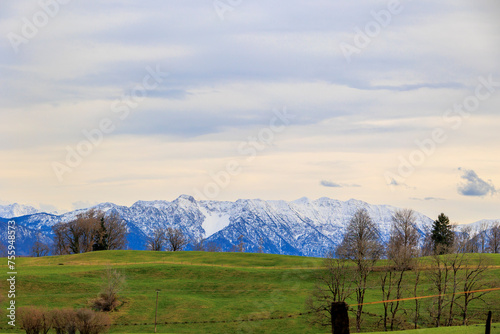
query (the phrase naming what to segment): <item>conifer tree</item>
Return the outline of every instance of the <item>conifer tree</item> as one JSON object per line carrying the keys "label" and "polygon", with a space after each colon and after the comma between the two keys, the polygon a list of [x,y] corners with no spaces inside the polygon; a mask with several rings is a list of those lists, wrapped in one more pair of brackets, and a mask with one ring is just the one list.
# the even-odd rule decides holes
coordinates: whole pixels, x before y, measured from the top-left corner
{"label": "conifer tree", "polygon": [[434,221],[431,236],[433,243],[434,252],[438,254],[443,254],[447,253],[453,244],[454,240],[454,233],[448,217],[442,213],[438,217],[438,219]]}

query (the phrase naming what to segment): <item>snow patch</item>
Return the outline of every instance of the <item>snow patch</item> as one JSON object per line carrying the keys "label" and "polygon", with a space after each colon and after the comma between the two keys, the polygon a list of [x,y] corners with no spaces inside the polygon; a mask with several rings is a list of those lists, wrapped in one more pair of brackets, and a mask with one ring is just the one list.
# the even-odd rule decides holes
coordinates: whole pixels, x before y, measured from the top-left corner
{"label": "snow patch", "polygon": [[219,214],[214,212],[210,212],[205,208],[200,206],[199,209],[205,218],[202,223],[202,227],[205,232],[205,238],[206,238],[218,232],[226,227],[230,224],[230,214]]}

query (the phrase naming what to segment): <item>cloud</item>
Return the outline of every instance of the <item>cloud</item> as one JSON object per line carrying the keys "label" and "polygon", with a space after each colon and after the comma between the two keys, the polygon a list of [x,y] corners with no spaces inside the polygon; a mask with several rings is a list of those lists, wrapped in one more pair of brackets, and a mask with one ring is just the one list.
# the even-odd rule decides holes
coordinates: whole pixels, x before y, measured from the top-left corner
{"label": "cloud", "polygon": [[446,199],[433,197],[417,198],[413,197],[409,199],[412,199],[410,200],[426,201],[441,201]]}
{"label": "cloud", "polygon": [[341,183],[341,184],[326,180],[322,180],[321,182],[320,180],[320,185],[326,187],[338,188],[349,187],[361,187],[360,185],[356,184],[347,184]]}
{"label": "cloud", "polygon": [[466,169],[459,168],[460,171],[462,171],[462,175],[461,178],[465,180],[465,182],[458,184],[458,193],[464,196],[472,196],[481,197],[485,196],[489,194],[494,195],[497,191],[491,180],[485,181],[479,177],[475,171]]}
{"label": "cloud", "polygon": [[391,182],[387,184],[390,186],[403,187],[407,189],[411,189],[415,190],[416,188],[417,187],[412,187],[407,184],[403,182],[399,182],[397,181],[393,178],[391,178]]}
{"label": "cloud", "polygon": [[341,185],[340,184],[325,180],[323,180],[320,182],[320,186],[321,185],[325,187],[340,188],[343,186]]}

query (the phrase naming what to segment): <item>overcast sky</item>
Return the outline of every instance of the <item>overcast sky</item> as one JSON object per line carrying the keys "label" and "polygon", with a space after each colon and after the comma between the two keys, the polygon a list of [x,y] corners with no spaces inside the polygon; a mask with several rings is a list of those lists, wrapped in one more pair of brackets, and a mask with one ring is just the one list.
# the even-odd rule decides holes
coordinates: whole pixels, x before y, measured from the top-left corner
{"label": "overcast sky", "polygon": [[54,0],[44,7],[37,1],[3,1],[0,12],[0,200],[4,203],[18,202],[49,210],[69,210],[105,201],[128,206],[138,200],[172,200],[185,193],[199,199],[233,200],[247,198],[294,200],[304,196],[314,199],[324,196],[342,200],[354,198],[373,203],[412,208],[434,218],[442,211],[457,223],[500,218],[500,22],[500,6],[494,0],[394,1],[290,1],[248,0],[84,1]]}

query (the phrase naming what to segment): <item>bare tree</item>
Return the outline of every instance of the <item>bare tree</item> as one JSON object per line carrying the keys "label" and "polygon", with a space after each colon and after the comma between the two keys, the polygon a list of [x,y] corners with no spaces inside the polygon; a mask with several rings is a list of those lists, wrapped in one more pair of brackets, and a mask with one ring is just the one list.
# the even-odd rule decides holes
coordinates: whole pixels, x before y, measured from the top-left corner
{"label": "bare tree", "polygon": [[89,252],[93,250],[93,246],[95,242],[95,236],[99,233],[100,229],[100,223],[104,213],[101,212],[94,209],[91,209],[87,211],[78,215],[75,221],[70,222],[70,230],[72,231],[73,239],[72,246],[75,251],[73,253],[82,253]]}
{"label": "bare tree", "polygon": [[432,256],[432,267],[428,273],[428,279],[435,289],[437,293],[436,302],[430,310],[430,314],[433,319],[434,317],[435,326],[438,327],[441,325],[441,322],[445,305],[445,295],[448,290],[449,281],[450,269],[443,260],[443,256],[437,255],[437,253]]}
{"label": "bare tree", "polygon": [[352,284],[352,279],[353,271],[351,265],[350,267],[347,259],[337,256],[336,252],[332,251],[326,254],[323,264],[325,268],[318,272],[314,289],[311,295],[306,301],[306,307],[312,314],[311,322],[317,324],[324,326],[331,326],[332,312],[332,302],[344,302],[353,293]]}
{"label": "bare tree", "polygon": [[113,268],[108,266],[105,271],[102,277],[102,282],[101,289],[97,298],[93,299],[91,302],[92,306],[98,310],[107,312],[112,311],[118,306],[119,302],[119,298],[118,294],[123,288],[125,284],[126,279],[124,275],[120,272]]}
{"label": "bare tree", "polygon": [[384,330],[387,330],[387,318],[390,313],[390,329],[394,330],[396,316],[400,306],[399,298],[402,299],[403,289],[402,283],[404,279],[405,273],[413,267],[415,258],[418,254],[418,244],[420,235],[416,227],[416,220],[413,209],[404,209],[395,211],[392,217],[391,232],[389,241],[387,247],[387,257],[389,261],[389,266],[386,271],[381,277],[381,284],[383,300],[397,299],[393,301],[384,304]]}
{"label": "bare tree", "polygon": [[420,318],[420,302],[418,296],[420,295],[418,289],[422,270],[421,267],[422,266],[419,260],[417,259],[414,264],[413,269],[414,274],[415,278],[413,288],[413,295],[415,303],[414,316],[414,327],[416,330],[418,326],[418,322]]}
{"label": "bare tree", "polygon": [[461,270],[467,266],[466,260],[467,260],[466,254],[457,252],[455,247],[445,246],[447,254],[439,255],[439,250],[432,258],[432,267],[428,273],[428,277],[432,285],[437,293],[436,302],[433,309],[431,309],[431,316],[434,318],[436,327],[438,327],[443,323],[447,326],[453,325],[454,309],[461,280]]}
{"label": "bare tree", "polygon": [[489,252],[494,253],[496,253],[495,254],[500,252],[500,222],[496,222],[490,227],[488,235],[489,239],[488,246]]}
{"label": "bare tree", "polygon": [[127,242],[127,228],[126,223],[117,213],[113,212],[106,216],[102,215],[100,218],[100,227],[96,234],[97,239],[97,243],[101,244],[105,250],[116,250],[125,249]]}
{"label": "bare tree", "polygon": [[93,209],[88,210],[88,211],[78,214],[75,219],[67,223],[61,223],[55,224],[52,228],[54,235],[54,250],[55,254],[75,254],[93,251],[94,250],[109,250],[124,249],[126,244],[126,238],[127,230],[125,222],[115,213],[111,213],[106,216],[104,212]]}
{"label": "bare tree", "polygon": [[477,240],[474,229],[470,226],[463,226],[460,231],[455,233],[455,247],[458,252],[467,253],[473,253],[478,252]]}
{"label": "bare tree", "polygon": [[245,243],[243,239],[244,239],[244,235],[240,235],[237,239],[238,240],[238,244],[237,245],[233,245],[230,251],[233,252],[245,252]]}
{"label": "bare tree", "polygon": [[483,222],[476,227],[479,246],[479,250],[481,253],[485,253],[486,252],[487,242],[487,224],[484,222]]}
{"label": "bare tree", "polygon": [[167,230],[166,234],[167,248],[169,251],[182,251],[184,247],[188,244],[188,241],[181,230],[182,229],[169,227]]}
{"label": "bare tree", "polygon": [[32,251],[31,252],[32,256],[37,257],[47,256],[49,254],[50,250],[49,246],[41,241],[40,234],[41,233],[38,233],[35,241],[32,247]]}
{"label": "bare tree", "polygon": [[193,251],[206,251],[206,247],[205,242],[206,244],[206,239],[202,237],[201,237],[199,238],[198,238],[193,242],[192,247]]}
{"label": "bare tree", "polygon": [[482,280],[485,273],[486,273],[490,266],[488,259],[482,255],[477,258],[477,262],[474,264],[470,263],[465,266],[463,279],[462,281],[463,287],[462,291],[465,292],[457,299],[463,299],[463,303],[456,303],[461,308],[463,318],[462,322],[464,326],[468,324],[468,315],[469,305],[471,301],[476,300],[482,300],[482,297],[488,292],[472,292],[477,290],[481,290],[486,287],[486,283]]}
{"label": "bare tree", "polygon": [[263,248],[264,250],[264,241],[262,237],[260,237],[259,240],[258,253],[264,253]]}
{"label": "bare tree", "polygon": [[450,266],[451,270],[451,294],[449,303],[447,326],[452,326],[454,317],[454,306],[456,305],[456,301],[459,283],[461,279],[460,274],[461,274],[460,270],[467,266],[467,261],[464,253],[458,252],[455,249],[455,253],[450,254],[444,257],[449,260],[444,264]]}
{"label": "bare tree", "polygon": [[424,238],[420,251],[421,256],[432,256],[434,252],[434,243],[432,239],[432,235],[430,231],[426,231],[428,232],[425,234]]}
{"label": "bare tree", "polygon": [[388,248],[388,257],[394,264],[397,268],[406,269],[411,269],[414,260],[418,255],[419,250],[418,247],[420,236],[419,232],[416,226],[416,220],[414,211],[411,209],[404,209],[400,210],[396,210],[392,217],[391,231]]}
{"label": "bare tree", "polygon": [[204,246],[207,248],[205,248],[207,252],[222,252],[222,248],[214,242],[209,242]]}
{"label": "bare tree", "polygon": [[166,241],[166,229],[164,228],[156,228],[155,230],[154,228],[152,235],[147,237],[146,240],[146,249],[152,251],[161,251],[164,249]]}
{"label": "bare tree", "polygon": [[53,241],[54,253],[56,255],[61,255],[70,254],[69,243],[68,245],[67,238],[69,226],[69,225],[65,223],[58,223],[52,226],[52,230],[54,235]]}
{"label": "bare tree", "polygon": [[361,329],[361,320],[364,298],[366,290],[367,278],[372,271],[375,264],[382,254],[382,246],[379,240],[379,231],[366,210],[367,209],[359,209],[354,215],[347,226],[343,240],[337,252],[342,258],[348,259],[355,264],[355,272],[353,279],[355,286],[355,293],[357,302],[356,323],[356,328],[359,333]]}

